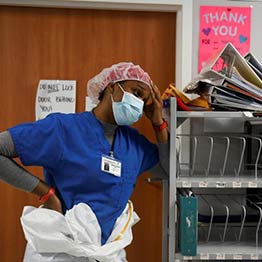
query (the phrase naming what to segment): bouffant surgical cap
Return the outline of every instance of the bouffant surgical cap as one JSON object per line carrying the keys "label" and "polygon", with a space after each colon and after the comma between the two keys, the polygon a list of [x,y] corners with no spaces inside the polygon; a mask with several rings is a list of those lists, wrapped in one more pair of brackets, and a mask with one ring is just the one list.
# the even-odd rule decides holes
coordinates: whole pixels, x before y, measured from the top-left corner
{"label": "bouffant surgical cap", "polygon": [[120,62],[122,63],[115,64],[108,68],[103,69],[100,73],[88,81],[87,85],[87,89],[88,95],[94,104],[96,104],[100,101],[98,100],[100,92],[101,92],[106,88],[109,83],[113,83],[122,81],[127,80],[133,80],[142,82],[151,87],[152,83],[152,82],[148,74],[138,65],[134,65],[133,63],[129,62]]}

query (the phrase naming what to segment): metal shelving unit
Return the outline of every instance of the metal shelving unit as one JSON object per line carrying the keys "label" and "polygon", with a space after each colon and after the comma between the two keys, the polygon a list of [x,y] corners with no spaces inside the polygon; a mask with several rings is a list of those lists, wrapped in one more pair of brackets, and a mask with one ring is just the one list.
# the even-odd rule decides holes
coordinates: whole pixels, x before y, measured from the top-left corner
{"label": "metal shelving unit", "polygon": [[212,243],[200,243],[198,247],[198,255],[193,257],[189,256],[182,256],[180,253],[176,254],[175,259],[178,260],[194,260],[192,259],[199,260],[250,260],[252,261],[257,260],[261,260],[262,255],[257,253],[256,247],[252,246],[249,242],[243,242],[239,243],[231,242],[225,242],[223,245],[222,243],[213,241]]}
{"label": "metal shelving unit", "polygon": [[[221,230],[229,236],[228,239],[224,237],[222,241],[211,237],[207,241],[203,235],[207,236],[207,232],[200,234],[197,247],[197,256],[185,256],[181,254],[179,249],[178,224],[179,211],[177,205],[177,191],[186,188],[190,188],[200,194],[219,194],[218,199],[222,196],[231,198],[229,191],[239,192],[241,198],[245,197],[246,190],[256,190],[262,187],[262,174],[258,161],[262,152],[262,137],[256,138],[257,146],[257,154],[252,168],[244,168],[245,163],[243,156],[247,149],[246,144],[253,138],[247,137],[243,134],[222,134],[221,137],[214,135],[191,134],[192,130],[188,133],[184,134],[183,128],[176,126],[184,121],[200,119],[227,119],[228,122],[252,120],[260,120],[260,118],[256,117],[250,112],[176,112],[176,102],[174,98],[170,98],[169,124],[170,138],[170,177],[169,182],[164,182],[164,191],[163,204],[164,208],[163,217],[163,256],[162,261],[172,262],[177,261],[200,260],[262,260],[262,243],[261,239],[262,229],[262,198],[260,204],[256,206],[256,212],[257,222],[253,223],[249,223],[245,221],[246,216],[241,218],[241,230],[238,240],[231,239],[230,236],[238,234],[240,226],[233,223],[228,223],[228,218],[232,212],[233,208],[228,204],[223,204],[230,212],[225,223],[215,224],[213,221],[205,226],[214,232]],[[217,154],[223,155],[221,163],[215,163],[221,165],[218,170],[212,169],[211,159],[216,156],[215,149],[221,150],[221,142],[213,142],[218,139],[223,140],[224,145],[223,152]],[[186,137],[187,141],[184,145],[189,152],[186,158],[191,160],[185,163],[180,158],[179,146],[181,137]],[[203,154],[196,152],[201,146],[203,138],[208,145],[205,151],[206,157],[202,156]],[[206,163],[200,167],[196,162],[199,155],[206,159]],[[229,155],[237,159],[238,166],[233,166],[233,169],[228,171],[229,167],[233,162]],[[240,209],[242,208],[245,212],[249,212],[247,202],[244,204],[238,203]],[[198,223],[198,230],[202,230],[201,223]],[[240,150],[236,150],[235,145],[236,144]],[[238,138],[239,142],[235,142]]]}

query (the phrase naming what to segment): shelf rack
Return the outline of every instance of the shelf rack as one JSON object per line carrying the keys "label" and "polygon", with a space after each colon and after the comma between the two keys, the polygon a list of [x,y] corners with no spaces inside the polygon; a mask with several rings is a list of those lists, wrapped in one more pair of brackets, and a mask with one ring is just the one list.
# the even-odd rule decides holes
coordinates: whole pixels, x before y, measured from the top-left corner
{"label": "shelf rack", "polygon": [[206,176],[205,174],[196,176],[177,176],[178,167],[177,158],[177,133],[177,123],[187,119],[205,118],[210,119],[227,119],[254,120],[260,120],[256,113],[248,112],[208,112],[204,111],[186,112],[176,112],[176,99],[170,98],[169,119],[170,143],[170,180],[163,182],[163,244],[162,261],[175,262],[173,261],[200,260],[224,260],[228,259],[233,260],[262,260],[262,248],[256,247],[256,242],[229,241],[221,242],[212,241],[206,242],[198,242],[197,255],[192,257],[184,256],[178,251],[178,235],[176,231],[178,226],[177,223],[178,219],[177,198],[177,190],[185,188],[195,188],[204,190],[221,189],[253,189],[262,188],[262,177],[253,175],[249,176],[244,176],[228,175],[224,176],[218,175]]}
{"label": "shelf rack", "polygon": [[178,253],[175,256],[175,262],[186,260],[223,260],[249,260],[253,261],[262,259],[262,254],[257,251],[256,247],[248,242],[226,242],[222,243],[213,241],[214,242],[203,243],[199,243],[198,248],[198,255],[193,257],[189,256],[184,256]]}

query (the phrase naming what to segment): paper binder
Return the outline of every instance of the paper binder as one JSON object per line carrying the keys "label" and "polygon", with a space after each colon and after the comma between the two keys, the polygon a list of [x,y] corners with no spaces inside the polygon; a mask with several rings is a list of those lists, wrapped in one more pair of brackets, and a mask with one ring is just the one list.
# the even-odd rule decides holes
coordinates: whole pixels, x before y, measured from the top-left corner
{"label": "paper binder", "polygon": [[185,256],[196,256],[197,254],[197,242],[198,238],[197,227],[198,205],[198,202],[197,197],[193,196],[179,194],[179,198],[180,220],[180,244],[181,254]]}

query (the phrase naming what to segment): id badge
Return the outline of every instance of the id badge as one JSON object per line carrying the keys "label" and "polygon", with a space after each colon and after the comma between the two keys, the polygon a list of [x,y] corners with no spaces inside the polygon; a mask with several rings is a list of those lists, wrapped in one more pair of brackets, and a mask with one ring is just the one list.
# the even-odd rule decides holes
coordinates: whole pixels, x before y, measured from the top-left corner
{"label": "id badge", "polygon": [[121,177],[121,162],[118,160],[112,157],[104,155],[102,155],[101,164],[101,170],[103,171],[111,174],[118,177]]}

